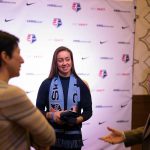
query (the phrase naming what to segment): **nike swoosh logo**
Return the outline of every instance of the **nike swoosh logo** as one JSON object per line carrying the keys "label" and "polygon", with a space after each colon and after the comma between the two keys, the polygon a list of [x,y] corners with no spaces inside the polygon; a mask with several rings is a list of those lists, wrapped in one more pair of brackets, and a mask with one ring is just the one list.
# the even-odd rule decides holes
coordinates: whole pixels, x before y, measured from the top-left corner
{"label": "nike swoosh logo", "polygon": [[128,105],[126,103],[125,105],[121,105],[121,109],[122,108]]}
{"label": "nike swoosh logo", "polygon": [[124,29],[128,28],[128,26],[122,26],[122,29]]}
{"label": "nike swoosh logo", "polygon": [[36,3],[26,3],[27,7],[28,6],[35,4]]}
{"label": "nike swoosh logo", "polygon": [[26,91],[26,94],[28,94],[32,92],[33,91]]}
{"label": "nike swoosh logo", "polygon": [[103,122],[99,122],[99,125],[103,124],[104,123],[105,123],[105,121]]}
{"label": "nike swoosh logo", "polygon": [[5,19],[5,22],[9,22],[15,19]]}
{"label": "nike swoosh logo", "polygon": [[103,44],[107,42],[108,41],[100,41],[100,44]]}
{"label": "nike swoosh logo", "polygon": [[84,60],[88,58],[89,57],[83,57],[80,59]]}

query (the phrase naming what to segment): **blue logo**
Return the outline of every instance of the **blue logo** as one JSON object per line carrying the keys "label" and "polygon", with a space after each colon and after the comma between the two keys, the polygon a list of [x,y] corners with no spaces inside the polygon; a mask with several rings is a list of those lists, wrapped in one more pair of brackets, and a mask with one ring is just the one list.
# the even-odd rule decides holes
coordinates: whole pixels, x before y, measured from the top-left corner
{"label": "blue logo", "polygon": [[130,13],[130,11],[126,10],[114,9],[114,12],[123,13]]}
{"label": "blue logo", "polygon": [[100,24],[95,25],[98,27],[105,27],[110,28],[114,28],[114,26],[112,25],[108,25]]}
{"label": "blue logo", "polygon": [[115,122],[120,123],[126,123],[130,121],[128,120],[118,120]]}
{"label": "blue logo", "polygon": [[72,9],[77,12],[80,10],[81,10],[81,6],[80,3],[78,3],[74,2],[72,5]]}
{"label": "blue logo", "polygon": [[53,21],[53,25],[58,28],[59,27],[62,25],[62,22],[60,18],[54,18]]}
{"label": "blue logo", "polygon": [[27,37],[27,41],[31,43],[33,43],[37,40],[35,34],[28,34]]}
{"label": "blue logo", "polygon": [[42,21],[38,20],[27,20],[27,23],[42,23]]}
{"label": "blue logo", "polygon": [[111,57],[103,56],[101,57],[100,58],[100,59],[105,60],[113,60],[115,58]]}
{"label": "blue logo", "polygon": [[12,4],[16,4],[16,2],[14,1],[10,2],[12,1],[8,1],[0,0],[0,3]]}
{"label": "blue logo", "polygon": [[64,6],[61,5],[53,4],[47,4],[48,7],[57,7],[55,8],[60,7],[60,8]]}
{"label": "blue logo", "polygon": [[113,89],[114,92],[130,92],[130,89],[121,89],[117,88],[119,89]]}
{"label": "blue logo", "polygon": [[108,76],[107,71],[105,69],[101,69],[99,72],[99,76],[102,78],[106,78],[104,77]]}
{"label": "blue logo", "polygon": [[73,42],[82,43],[91,43],[91,41],[84,40],[80,40],[76,39],[78,40],[73,40]]}
{"label": "blue logo", "polygon": [[130,44],[130,42],[119,41],[118,44]]}

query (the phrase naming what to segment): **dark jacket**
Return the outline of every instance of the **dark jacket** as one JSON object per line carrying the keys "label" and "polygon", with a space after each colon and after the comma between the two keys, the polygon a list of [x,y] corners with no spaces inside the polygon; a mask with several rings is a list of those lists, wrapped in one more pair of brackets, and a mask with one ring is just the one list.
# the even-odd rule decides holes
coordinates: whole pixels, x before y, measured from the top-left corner
{"label": "dark jacket", "polygon": [[126,147],[131,146],[137,144],[142,144],[142,150],[150,150],[150,113],[149,116],[147,120],[146,125],[143,127],[139,127],[139,128],[128,131],[125,132],[125,135],[126,139],[124,143]]}

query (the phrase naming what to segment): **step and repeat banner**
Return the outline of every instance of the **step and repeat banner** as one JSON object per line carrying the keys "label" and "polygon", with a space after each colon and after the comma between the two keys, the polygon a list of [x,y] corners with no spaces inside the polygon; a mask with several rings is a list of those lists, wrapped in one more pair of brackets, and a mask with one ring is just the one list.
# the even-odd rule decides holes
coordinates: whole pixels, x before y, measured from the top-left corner
{"label": "step and repeat banner", "polygon": [[0,29],[14,34],[20,38],[20,43],[21,53],[25,61],[21,69],[21,73],[20,77],[15,78],[10,81],[11,84],[14,84],[24,89],[35,106],[38,88],[43,80],[48,77],[50,69],[53,53],[56,48],[60,46],[65,46],[69,48],[73,51],[76,71],[80,77],[88,82],[91,91],[93,106],[93,116],[87,121],[83,123],[83,129],[82,127],[84,146],[81,150],[125,150],[124,144],[112,145],[99,140],[98,138],[108,133],[106,127],[109,126],[123,130],[130,129],[131,127],[132,99],[132,82],[134,35],[134,30],[135,26],[134,22],[135,14],[134,1],[130,0],[48,0],[0,0]]}

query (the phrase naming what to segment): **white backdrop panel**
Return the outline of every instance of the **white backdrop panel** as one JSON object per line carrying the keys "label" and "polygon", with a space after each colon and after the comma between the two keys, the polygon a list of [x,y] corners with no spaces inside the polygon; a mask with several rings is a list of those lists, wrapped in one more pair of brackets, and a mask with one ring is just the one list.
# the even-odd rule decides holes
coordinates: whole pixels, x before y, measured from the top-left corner
{"label": "white backdrop panel", "polygon": [[20,38],[20,42],[21,52],[25,62],[22,67],[21,76],[17,78],[12,79],[11,83],[19,86],[25,90],[35,106],[37,91],[42,81],[48,76],[50,69],[53,52],[59,46],[66,46],[73,51],[76,70],[79,76],[88,82],[92,94],[93,110],[93,116],[87,121],[83,123],[83,129],[82,127],[84,144],[83,150],[124,150],[125,148],[123,144],[113,145],[100,141],[98,138],[108,133],[105,127],[110,126],[123,130],[131,128],[132,98],[132,73],[133,55],[134,33],[134,20],[135,14],[134,5],[134,1],[102,0],[51,0],[19,0],[2,0],[0,3],[0,29],[14,34]]}

